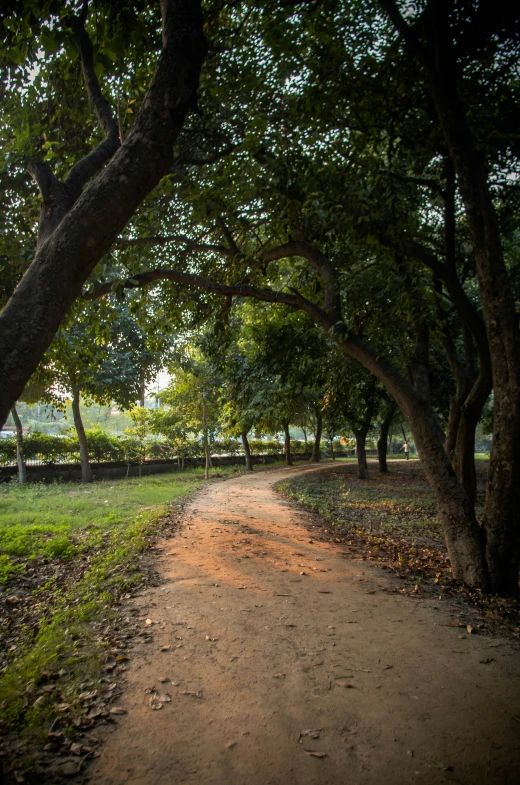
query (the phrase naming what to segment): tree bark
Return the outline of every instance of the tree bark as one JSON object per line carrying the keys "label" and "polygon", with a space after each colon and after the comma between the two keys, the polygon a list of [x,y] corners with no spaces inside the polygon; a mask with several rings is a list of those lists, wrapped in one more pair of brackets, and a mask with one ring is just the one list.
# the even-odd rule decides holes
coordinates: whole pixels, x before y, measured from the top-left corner
{"label": "tree bark", "polygon": [[502,594],[518,594],[518,576],[520,564],[520,527],[517,522],[520,503],[520,369],[520,333],[514,296],[504,260],[499,227],[489,185],[485,155],[475,144],[472,132],[458,86],[458,66],[451,32],[447,4],[431,4],[428,10],[428,40],[425,46],[400,14],[394,0],[379,0],[411,51],[424,66],[439,122],[457,177],[472,243],[483,311],[489,345],[494,388],[494,424],[483,525],[486,533],[486,558],[492,591]]}
{"label": "tree bark", "polygon": [[18,482],[21,486],[26,483],[27,477],[26,465],[24,455],[23,432],[22,424],[15,405],[11,408],[11,412],[16,430],[17,451]]}
{"label": "tree bark", "polygon": [[382,473],[388,473],[387,456],[389,430],[396,410],[396,404],[393,399],[389,399],[385,413],[380,428],[380,435],[377,443],[379,472]]}
{"label": "tree bark", "polygon": [[335,461],[334,442],[334,433],[330,434],[329,435],[329,440],[332,460]]}
{"label": "tree bark", "polygon": [[321,458],[321,443],[323,423],[323,418],[322,413],[320,409],[316,408],[315,410],[316,422],[315,440],[314,441],[311,458],[311,462],[320,462]]}
{"label": "tree bark", "polygon": [[241,433],[241,437],[243,445],[245,457],[245,463],[246,471],[253,471],[252,459],[251,454],[248,438],[248,433],[245,429]]}
{"label": "tree bark", "polygon": [[[444,447],[444,434],[432,410],[429,402],[397,368],[380,356],[361,339],[350,336],[340,344],[349,356],[359,360],[363,366],[376,375],[393,397],[408,422],[428,480],[435,496],[440,517],[443,523],[446,542],[454,577],[469,586],[485,589],[489,587],[489,576],[485,556],[485,541],[484,534],[475,517],[473,506],[464,489],[458,480]],[[416,374],[419,382],[421,374]]]}
{"label": "tree bark", "polygon": [[207,47],[203,34],[200,3],[193,0],[163,0],[161,7],[163,18],[163,45],[152,82],[130,133],[106,166],[79,194],[78,198],[37,251],[35,258],[0,315],[0,421],[2,425],[52,340],[63,318],[78,295],[91,272],[110,247],[142,201],[172,167],[173,146],[193,101]]}
{"label": "tree bark", "polygon": [[286,465],[290,466],[293,465],[291,453],[290,437],[289,426],[289,420],[283,420],[282,425],[284,433],[284,449],[285,453]]}
{"label": "tree bark", "polygon": [[80,411],[80,393],[81,391],[79,386],[73,386],[72,410],[74,423],[78,438],[80,454],[81,471],[82,477],[82,482],[89,483],[93,481],[93,475],[89,460],[88,445]]}
{"label": "tree bark", "polygon": [[362,428],[353,430],[356,442],[356,452],[358,467],[358,479],[363,480],[369,479],[368,466],[366,452],[366,437],[368,432],[368,428]]}
{"label": "tree bark", "polygon": [[208,480],[209,478],[210,460],[211,462],[210,454],[208,433],[207,420],[207,411],[206,400],[203,392],[202,395],[202,408],[203,414],[202,418],[204,451],[205,459],[205,479]]}
{"label": "tree bark", "polygon": [[484,524],[486,535],[486,559],[493,591],[502,594],[518,594],[518,578],[520,562],[520,528],[518,524],[518,511],[520,504],[520,485],[518,478],[520,471],[520,337],[515,302],[504,262],[498,223],[487,180],[484,157],[474,146],[466,116],[456,91],[453,74],[438,74],[431,71],[431,85],[442,130],[456,169],[474,251],[479,286],[490,350],[494,392],[494,424],[484,516]]}

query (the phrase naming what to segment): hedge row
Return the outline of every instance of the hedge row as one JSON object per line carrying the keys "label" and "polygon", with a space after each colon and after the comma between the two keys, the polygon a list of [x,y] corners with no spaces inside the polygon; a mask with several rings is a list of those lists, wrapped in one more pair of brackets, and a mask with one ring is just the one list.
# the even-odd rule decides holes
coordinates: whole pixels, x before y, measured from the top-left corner
{"label": "hedge row", "polygon": [[[170,443],[165,439],[150,438],[142,442],[135,438],[126,436],[112,436],[99,429],[86,431],[89,450],[89,456],[92,462],[137,461],[145,459],[186,457],[202,457],[204,452],[202,440],[193,439],[175,443]],[[24,436],[24,455],[28,463],[39,464],[72,463],[79,462],[79,444],[76,436],[70,433],[58,436],[34,431]],[[211,441],[210,447],[212,456],[243,454],[242,442],[232,439]],[[280,454],[283,450],[283,444],[275,440],[250,439],[250,448],[253,455],[266,454]],[[16,464],[16,440],[14,436],[0,439],[0,465],[6,466]],[[291,443],[291,450],[296,454],[305,452],[305,443],[293,439]],[[312,442],[308,442],[308,449],[312,449]]]}

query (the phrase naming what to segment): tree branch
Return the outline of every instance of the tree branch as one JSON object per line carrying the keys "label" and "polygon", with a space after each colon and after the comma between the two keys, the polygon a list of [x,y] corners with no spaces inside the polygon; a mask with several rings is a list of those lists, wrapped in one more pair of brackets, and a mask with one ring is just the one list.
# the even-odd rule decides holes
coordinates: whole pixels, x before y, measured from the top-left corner
{"label": "tree branch", "polygon": [[72,167],[65,181],[65,185],[77,199],[83,187],[98,169],[111,158],[121,144],[120,139],[118,124],[112,113],[109,103],[103,95],[95,72],[92,42],[85,28],[86,15],[88,3],[84,2],[80,16],[72,18],[71,22],[80,51],[84,81],[86,88],[90,108],[96,117],[105,136],[104,140],[90,153]]}
{"label": "tree branch", "polygon": [[44,200],[50,197],[56,189],[63,187],[56,177],[47,163],[43,161],[33,161],[28,164],[27,168],[30,174],[36,183]]}
{"label": "tree branch", "polygon": [[[179,284],[184,287],[201,289],[207,292],[227,297],[234,296],[256,299],[269,302],[284,304],[296,309],[303,310],[325,329],[330,330],[334,325],[330,318],[322,309],[294,290],[291,294],[270,289],[265,289],[243,284],[223,284],[199,275],[191,274],[175,270],[152,270],[137,274],[123,282],[123,288],[128,289],[141,288],[166,280]],[[93,300],[110,293],[114,288],[114,282],[108,282],[93,290],[82,294],[82,298],[86,300]]]}
{"label": "tree branch", "polygon": [[415,33],[402,16],[396,4],[395,0],[379,0],[379,4],[386,13],[397,31],[403,39],[411,51],[421,63],[426,64],[427,56],[423,46],[420,43]]}

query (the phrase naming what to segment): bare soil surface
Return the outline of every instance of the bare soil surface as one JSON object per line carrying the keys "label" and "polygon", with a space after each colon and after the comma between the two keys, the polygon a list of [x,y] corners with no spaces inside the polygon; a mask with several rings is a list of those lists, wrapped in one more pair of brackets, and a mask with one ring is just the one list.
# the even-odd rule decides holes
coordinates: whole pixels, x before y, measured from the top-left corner
{"label": "bare soil surface", "polygon": [[460,783],[464,785],[516,785],[520,780],[520,692],[518,643],[472,634],[454,624],[449,601],[398,594],[399,580],[308,532],[312,515],[295,509],[272,489],[277,481],[313,469],[297,467],[242,476],[205,488],[189,508],[185,524],[176,538],[163,541],[158,566],[164,582],[128,602],[128,626],[137,616],[142,622],[143,642],[135,645],[120,706],[127,711],[107,733],[104,749],[91,768],[91,781],[97,785],[337,785]]}

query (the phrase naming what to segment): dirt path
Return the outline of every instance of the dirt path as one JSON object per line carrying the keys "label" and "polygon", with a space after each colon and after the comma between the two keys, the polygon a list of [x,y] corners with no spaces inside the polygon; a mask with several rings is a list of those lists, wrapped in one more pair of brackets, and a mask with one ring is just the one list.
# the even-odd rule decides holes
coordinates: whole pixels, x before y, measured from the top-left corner
{"label": "dirt path", "polygon": [[[121,705],[126,709],[94,767],[91,781],[97,785],[338,785],[441,783],[516,785],[520,780],[520,704],[518,651],[505,641],[467,634],[464,629],[445,626],[450,620],[448,603],[401,596],[385,591],[397,587],[392,578],[366,563],[345,558],[337,545],[313,540],[304,525],[305,516],[277,496],[271,486],[280,479],[307,469],[288,469],[243,476],[207,487],[191,506],[186,524],[178,538],[166,541],[158,564],[166,583],[131,601],[128,614],[142,613],[142,625],[154,631],[153,642],[136,645]],[[160,711],[151,710],[147,687],[172,696]]]}

